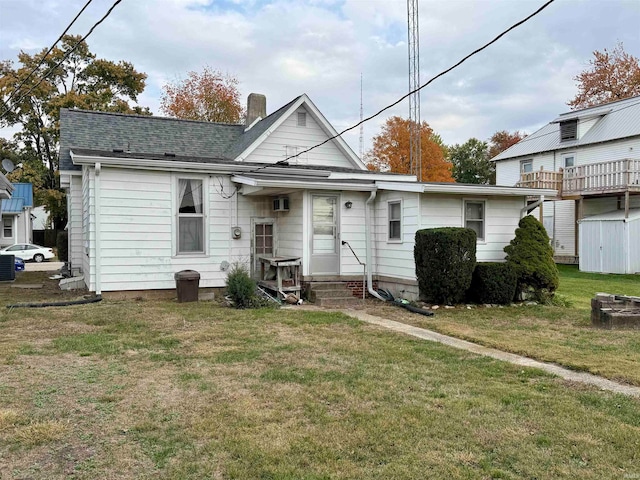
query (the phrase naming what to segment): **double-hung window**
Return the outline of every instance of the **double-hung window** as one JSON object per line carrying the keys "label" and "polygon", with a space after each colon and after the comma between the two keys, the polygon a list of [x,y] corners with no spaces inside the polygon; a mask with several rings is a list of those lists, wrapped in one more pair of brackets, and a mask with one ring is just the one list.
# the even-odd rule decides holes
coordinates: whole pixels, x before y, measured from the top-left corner
{"label": "double-hung window", "polygon": [[177,254],[200,253],[204,253],[204,216],[203,201],[204,197],[203,188],[203,181],[198,179],[181,179],[178,179],[178,245]]}
{"label": "double-hung window", "polygon": [[520,164],[521,173],[529,173],[533,171],[533,161],[532,159],[528,159],[526,160],[522,160]]}
{"label": "double-hung window", "polygon": [[389,201],[388,204],[388,239],[391,241],[401,241],[401,232],[402,228],[401,221],[401,201]]}
{"label": "double-hung window", "polygon": [[477,240],[481,242],[485,240],[485,201],[464,201],[465,213],[465,227],[474,230],[477,235]]}
{"label": "double-hung window", "polygon": [[2,234],[3,238],[12,238],[13,236],[13,218],[11,217],[3,217],[2,220]]}

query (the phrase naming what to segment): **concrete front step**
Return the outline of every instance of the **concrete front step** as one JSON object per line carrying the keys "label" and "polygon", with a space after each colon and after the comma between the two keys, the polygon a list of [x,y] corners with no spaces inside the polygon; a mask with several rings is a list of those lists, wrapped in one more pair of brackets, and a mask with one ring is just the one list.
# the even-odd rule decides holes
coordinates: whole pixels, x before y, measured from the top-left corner
{"label": "concrete front step", "polygon": [[326,290],[345,289],[347,288],[345,283],[339,282],[311,282],[309,285],[311,290]]}
{"label": "concrete front step", "polygon": [[318,299],[323,298],[328,298],[347,297],[352,296],[351,291],[345,287],[341,289],[330,289],[310,290],[309,297],[310,301],[314,302]]}
{"label": "concrete front step", "polygon": [[317,306],[324,307],[346,307],[357,306],[362,304],[363,300],[352,296],[347,297],[337,297],[323,298],[319,298],[314,302]]}

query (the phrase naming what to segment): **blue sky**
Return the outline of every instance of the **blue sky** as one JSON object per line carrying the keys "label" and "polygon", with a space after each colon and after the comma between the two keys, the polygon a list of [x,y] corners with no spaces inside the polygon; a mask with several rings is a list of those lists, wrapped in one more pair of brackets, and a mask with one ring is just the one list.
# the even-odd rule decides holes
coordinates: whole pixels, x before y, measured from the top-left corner
{"label": "blue sky", "polygon": [[[359,121],[361,72],[364,78],[364,115],[375,112],[407,92],[406,0],[278,0],[274,1],[146,0],[124,0],[88,40],[91,50],[101,58],[130,61],[149,76],[147,88],[139,100],[157,114],[162,84],[182,78],[191,70],[201,70],[205,65],[236,75],[244,98],[253,91],[267,95],[269,113],[301,93],[307,93],[338,130]],[[448,144],[461,143],[474,136],[484,140],[497,130],[523,130],[530,133],[569,108],[565,104],[577,93],[573,77],[585,68],[594,50],[611,49],[621,40],[627,52],[640,57],[640,0],[557,0],[548,9],[482,53],[422,91],[421,115]],[[420,0],[421,77],[423,81],[452,64],[540,6],[543,0]],[[20,50],[32,53],[49,46],[80,9],[86,0],[0,0],[0,60],[15,59]],[[72,29],[73,34],[83,34],[108,10],[113,0],[95,0]],[[408,116],[407,101],[365,125],[365,150],[388,115]],[[357,153],[358,149],[358,129],[344,137]],[[9,136],[13,131],[4,129],[0,135]]]}

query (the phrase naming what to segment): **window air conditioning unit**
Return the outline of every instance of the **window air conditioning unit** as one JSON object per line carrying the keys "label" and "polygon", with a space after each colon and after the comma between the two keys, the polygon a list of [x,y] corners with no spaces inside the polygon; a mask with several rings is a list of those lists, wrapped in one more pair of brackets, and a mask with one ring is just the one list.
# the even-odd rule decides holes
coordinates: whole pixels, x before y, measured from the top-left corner
{"label": "window air conditioning unit", "polygon": [[273,200],[273,211],[278,212],[290,211],[289,210],[289,198],[287,197],[275,197]]}

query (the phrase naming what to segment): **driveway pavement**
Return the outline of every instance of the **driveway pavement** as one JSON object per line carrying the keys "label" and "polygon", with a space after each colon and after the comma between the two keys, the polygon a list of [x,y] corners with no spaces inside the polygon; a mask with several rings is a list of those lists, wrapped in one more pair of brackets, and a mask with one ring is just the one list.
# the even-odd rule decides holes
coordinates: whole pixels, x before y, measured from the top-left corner
{"label": "driveway pavement", "polygon": [[25,262],[25,271],[29,272],[40,271],[48,271],[55,272],[60,270],[64,264],[64,262],[59,262],[45,261],[40,263],[32,262]]}

